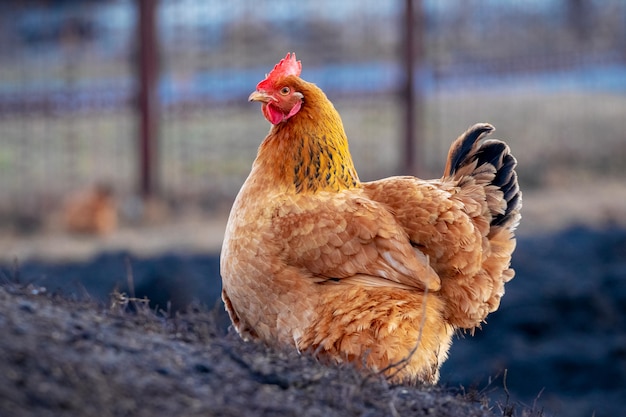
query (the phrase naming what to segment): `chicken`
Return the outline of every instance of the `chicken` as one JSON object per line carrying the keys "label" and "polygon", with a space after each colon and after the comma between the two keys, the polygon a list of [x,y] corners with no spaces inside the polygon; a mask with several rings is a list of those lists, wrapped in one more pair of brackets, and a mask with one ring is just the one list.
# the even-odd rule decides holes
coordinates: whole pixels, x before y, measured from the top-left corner
{"label": "chicken", "polygon": [[87,190],[83,190],[69,197],[65,202],[63,208],[63,224],[65,229],[70,232],[75,233],[102,235],[108,235],[117,228],[118,221],[117,206],[111,187],[105,184],[97,184]]}
{"label": "chicken", "polygon": [[476,124],[460,136],[451,146],[442,179],[425,181],[408,175],[361,183],[355,169],[340,116],[323,92],[315,85],[300,79],[301,63],[288,53],[250,95],[249,100],[262,102],[262,112],[272,126],[235,201],[229,217],[221,252],[222,298],[236,330],[245,340],[259,340],[273,346],[288,346],[339,363],[351,362],[360,369],[383,373],[393,383],[436,383],[454,332],[478,328],[489,312],[497,310],[506,283],[514,276],[510,263],[515,244],[514,232],[520,220],[521,197],[514,169],[517,163],[505,143],[495,140],[481,141],[494,128],[488,124]]}

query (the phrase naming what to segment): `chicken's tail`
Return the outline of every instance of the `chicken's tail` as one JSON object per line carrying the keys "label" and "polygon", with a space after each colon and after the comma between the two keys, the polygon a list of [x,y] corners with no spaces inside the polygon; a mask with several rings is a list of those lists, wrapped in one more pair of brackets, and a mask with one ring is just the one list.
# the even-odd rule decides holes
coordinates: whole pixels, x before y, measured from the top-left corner
{"label": "chicken's tail", "polygon": [[510,267],[511,257],[516,245],[514,232],[520,221],[521,197],[515,170],[516,162],[505,142],[497,140],[481,140],[494,129],[492,125],[486,124],[476,124],[463,133],[451,146],[443,179],[459,190],[452,198],[462,203],[475,228],[484,237],[479,270],[459,270],[457,274],[452,274],[449,280],[442,280],[442,294],[449,301],[447,305],[449,322],[459,328],[472,330],[484,321],[488,313],[496,310],[504,293],[504,284],[513,278],[514,270]]}
{"label": "chicken's tail", "polygon": [[481,139],[495,130],[492,125],[485,123],[480,123],[472,126],[465,132],[451,145],[444,173],[444,177],[459,179],[462,183],[464,178],[471,178],[478,184],[485,186],[488,208],[491,213],[490,230],[490,235],[503,228],[512,234],[519,224],[522,200],[515,169],[517,162],[511,153],[507,144],[499,140],[486,140],[481,143]]}

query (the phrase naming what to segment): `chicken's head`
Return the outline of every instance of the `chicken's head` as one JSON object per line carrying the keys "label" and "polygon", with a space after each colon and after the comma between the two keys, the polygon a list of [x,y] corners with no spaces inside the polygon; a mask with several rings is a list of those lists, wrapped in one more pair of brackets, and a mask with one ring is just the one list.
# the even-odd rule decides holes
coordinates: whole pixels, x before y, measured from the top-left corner
{"label": "chicken's head", "polygon": [[288,53],[285,58],[275,65],[274,69],[268,74],[264,80],[258,83],[257,88],[249,97],[249,101],[258,101],[262,102],[262,110],[265,117],[269,122],[275,125],[285,121],[294,115],[300,110],[304,96],[294,88],[296,83],[294,77],[299,77],[302,67],[301,62],[296,60],[296,55]]}

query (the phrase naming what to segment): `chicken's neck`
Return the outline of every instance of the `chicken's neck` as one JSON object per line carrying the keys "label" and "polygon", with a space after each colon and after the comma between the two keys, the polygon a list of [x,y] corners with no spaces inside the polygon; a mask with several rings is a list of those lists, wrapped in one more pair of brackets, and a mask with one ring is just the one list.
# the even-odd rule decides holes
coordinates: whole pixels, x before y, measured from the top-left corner
{"label": "chicken's neck", "polygon": [[276,181],[278,186],[286,187],[298,193],[314,193],[320,191],[336,191],[360,187],[360,182],[349,151],[347,140],[340,117],[332,105],[324,96],[314,100],[309,92],[305,97],[305,102],[300,112],[287,121],[274,126],[260,147],[255,165]]}

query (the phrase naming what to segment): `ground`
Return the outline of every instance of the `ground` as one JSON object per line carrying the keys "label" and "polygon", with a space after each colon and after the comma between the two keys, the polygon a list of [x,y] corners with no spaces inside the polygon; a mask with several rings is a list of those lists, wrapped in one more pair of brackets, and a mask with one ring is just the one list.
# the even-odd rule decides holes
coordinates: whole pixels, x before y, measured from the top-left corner
{"label": "ground", "polygon": [[108,307],[89,301],[77,301],[51,295],[43,287],[6,282],[0,288],[0,326],[3,336],[0,346],[0,415],[41,417],[52,416],[238,416],[247,415],[270,416],[428,416],[493,416],[486,402],[434,387],[391,387],[378,375],[364,377],[350,368],[328,367],[293,352],[278,352],[253,343],[245,343],[234,334],[225,332],[219,322],[220,313],[196,305],[175,318],[165,318],[141,303],[134,303],[134,312],[127,312],[128,300],[119,297]]}

